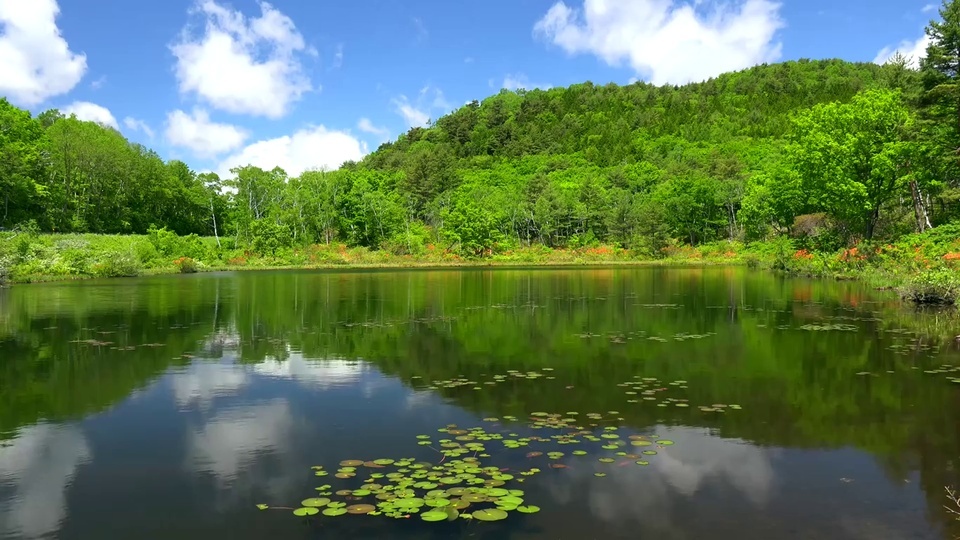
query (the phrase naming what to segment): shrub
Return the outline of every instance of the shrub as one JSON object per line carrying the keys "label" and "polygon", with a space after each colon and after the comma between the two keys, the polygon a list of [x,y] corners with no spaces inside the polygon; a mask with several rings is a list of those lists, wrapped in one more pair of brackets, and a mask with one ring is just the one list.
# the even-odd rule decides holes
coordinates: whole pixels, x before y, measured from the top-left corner
{"label": "shrub", "polygon": [[100,260],[92,266],[92,274],[99,277],[131,277],[139,275],[142,268],[141,264],[135,253],[131,250],[126,251],[118,250],[114,250],[105,252]]}
{"label": "shrub", "polygon": [[184,274],[195,273],[198,271],[198,266],[197,262],[193,259],[189,257],[181,257],[174,260],[174,265],[178,268],[179,272]]}
{"label": "shrub", "polygon": [[395,255],[403,255],[422,256],[426,254],[427,250],[426,246],[430,243],[431,232],[426,226],[419,222],[414,221],[408,224],[408,226],[397,232],[387,240],[384,241],[381,247],[385,250]]}
{"label": "shrub", "polygon": [[960,290],[960,278],[956,271],[944,268],[924,271],[909,278],[899,289],[902,297],[918,304],[932,304],[951,305],[956,303]]}
{"label": "shrub", "polygon": [[10,274],[5,262],[6,261],[0,260],[0,287],[4,286],[8,283]]}

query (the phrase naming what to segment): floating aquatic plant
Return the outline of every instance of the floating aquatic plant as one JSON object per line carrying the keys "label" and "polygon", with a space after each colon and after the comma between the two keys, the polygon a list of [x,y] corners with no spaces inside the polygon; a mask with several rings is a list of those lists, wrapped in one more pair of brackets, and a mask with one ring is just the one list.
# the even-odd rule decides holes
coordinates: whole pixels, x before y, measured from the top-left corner
{"label": "floating aquatic plant", "polygon": [[[627,453],[633,446],[645,456],[656,456],[659,450],[675,444],[654,435],[630,434],[620,427],[621,411],[611,410],[604,413],[570,411],[563,413],[536,411],[528,414],[524,423],[530,434],[521,433],[518,427],[522,419],[509,415],[483,418],[486,427],[463,427],[451,424],[438,428],[434,435],[422,434],[414,436],[417,445],[436,452],[437,459],[426,461],[411,457],[375,457],[341,460],[333,471],[319,465],[311,467],[316,476],[330,475],[343,485],[324,484],[315,488],[319,496],[301,501],[301,508],[287,508],[300,518],[321,515],[320,519],[351,515],[401,519],[418,515],[423,522],[446,522],[459,520],[498,521],[508,518],[511,512],[529,514],[540,512],[540,507],[527,503],[524,491],[513,487],[547,470],[554,470],[556,474],[566,469],[593,466],[581,458],[593,455],[593,464],[625,464],[650,465],[639,453]],[[688,401],[675,393],[687,389],[687,380],[666,381],[639,376],[620,384],[627,396],[636,396],[635,403],[655,403],[660,406],[689,407]],[[484,380],[462,378],[429,382],[431,387],[468,389],[523,380],[551,379],[549,367],[536,371],[511,370]],[[516,450],[528,465],[520,469],[508,469],[489,464],[491,456]],[[701,411],[712,413],[739,409],[739,405],[711,404],[697,406]],[[620,470],[614,466],[608,472],[594,471],[595,478],[601,479]],[[573,445],[576,449],[565,452],[555,449],[557,445]],[[280,508],[261,504],[256,507],[263,510]]]}

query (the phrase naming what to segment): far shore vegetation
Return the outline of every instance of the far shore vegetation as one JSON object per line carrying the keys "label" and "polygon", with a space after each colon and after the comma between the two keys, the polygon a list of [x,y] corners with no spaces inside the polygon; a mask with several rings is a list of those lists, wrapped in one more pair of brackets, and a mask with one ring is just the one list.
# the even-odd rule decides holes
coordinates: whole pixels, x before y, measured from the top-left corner
{"label": "far shore vegetation", "polygon": [[960,69],[960,1],[945,0],[926,30],[930,45],[920,62],[898,55],[884,65],[828,60],[801,60],[761,66],[682,86],[576,84],[564,89],[506,91],[466,105],[334,171],[307,171],[295,176],[250,165],[232,169],[227,177],[195,172],[180,160],[167,161],[112,128],[50,110],[34,116],[0,98],[0,283],[261,267],[407,266],[626,263],[743,264],[803,275],[866,279],[880,287],[895,288],[915,303],[955,303],[960,289]]}

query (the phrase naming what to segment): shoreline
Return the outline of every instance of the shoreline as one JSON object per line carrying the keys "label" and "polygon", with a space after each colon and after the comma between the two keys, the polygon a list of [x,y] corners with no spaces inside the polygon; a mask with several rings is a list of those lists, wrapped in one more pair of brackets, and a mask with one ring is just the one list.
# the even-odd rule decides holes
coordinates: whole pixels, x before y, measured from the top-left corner
{"label": "shoreline", "polygon": [[144,277],[236,272],[279,271],[287,270],[298,271],[414,270],[487,269],[509,268],[514,269],[555,269],[605,267],[746,267],[747,263],[738,258],[732,259],[670,259],[554,261],[544,262],[526,261],[470,260],[441,262],[431,261],[364,263],[351,263],[300,265],[241,265],[207,266],[197,268],[196,272],[182,272],[175,266],[144,269],[137,275],[108,277],[85,274],[51,275],[33,274],[10,279],[6,286],[72,282],[77,281],[131,279]]}

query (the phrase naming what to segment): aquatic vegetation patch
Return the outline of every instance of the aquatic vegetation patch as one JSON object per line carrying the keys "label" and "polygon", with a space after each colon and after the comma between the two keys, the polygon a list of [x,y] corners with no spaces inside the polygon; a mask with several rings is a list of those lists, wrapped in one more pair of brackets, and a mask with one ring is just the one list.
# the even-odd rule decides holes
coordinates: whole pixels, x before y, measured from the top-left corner
{"label": "aquatic vegetation patch", "polygon": [[[524,427],[537,434],[518,433],[517,426],[503,426],[497,418],[485,418],[486,426],[462,427],[452,424],[438,428],[436,435],[421,434],[414,437],[416,445],[432,450],[440,459],[429,461],[412,457],[360,459],[344,459],[337,464],[334,478],[347,484],[334,491],[333,484],[324,484],[315,488],[319,496],[303,499],[297,507],[257,504],[258,510],[285,510],[303,518],[328,519],[343,516],[363,516],[406,519],[416,516],[423,522],[436,523],[464,520],[491,522],[506,520],[514,513],[535,514],[541,508],[526,500],[526,492],[518,487],[526,480],[550,469],[559,473],[575,467],[611,467],[592,473],[598,480],[614,474],[624,465],[650,465],[638,455],[624,450],[633,447],[648,448],[641,454],[652,457],[675,443],[653,434],[626,433],[626,429],[610,423],[623,421],[620,411],[552,413],[537,411],[529,414]],[[490,464],[491,459],[515,451],[530,467],[510,468]],[[322,464],[310,468],[316,476],[326,476],[330,472]],[[578,449],[568,452],[554,449],[561,445],[577,445]]]}

